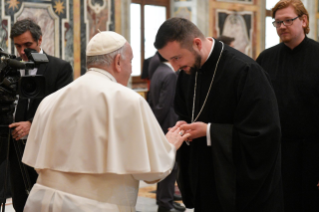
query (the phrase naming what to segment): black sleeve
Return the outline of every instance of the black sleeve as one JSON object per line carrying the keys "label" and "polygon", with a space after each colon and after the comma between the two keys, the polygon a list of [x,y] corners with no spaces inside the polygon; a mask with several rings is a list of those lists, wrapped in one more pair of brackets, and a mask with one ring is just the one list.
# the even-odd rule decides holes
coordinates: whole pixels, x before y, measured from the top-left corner
{"label": "black sleeve", "polygon": [[[275,185],[279,183],[278,166],[280,159],[280,142],[281,132],[278,108],[275,94],[272,88],[269,80],[263,69],[256,63],[249,65],[239,79],[237,89],[237,99],[238,103],[235,111],[233,133],[233,149],[237,149],[234,154],[236,169],[237,179],[241,179],[237,183],[237,190],[245,191],[242,196],[238,196],[239,208],[252,201],[255,196],[251,194],[256,194],[261,190],[269,188],[262,188],[265,182],[274,180]],[[214,129],[211,129],[212,134]],[[275,176],[274,178],[269,176]]]}
{"label": "black sleeve", "polygon": [[189,102],[188,99],[191,98],[192,94],[193,94],[191,89],[189,88],[193,88],[191,84],[191,76],[187,74],[183,71],[181,71],[178,76],[178,80],[177,81],[175,97],[174,104],[175,111],[178,116],[179,116],[179,120],[183,120],[189,123],[191,122],[191,114],[189,106],[187,102]]}
{"label": "black sleeve", "polygon": [[[194,196],[193,191],[191,187],[191,181],[189,171],[190,159],[189,154],[190,156],[190,147],[184,142],[178,151],[177,150],[176,159],[179,171],[178,173],[177,180],[180,190],[183,195],[182,196],[183,202],[187,208],[194,208],[194,201],[193,203]],[[193,88],[193,85],[191,85],[191,76],[186,74],[184,71],[180,71],[177,82],[176,89],[174,105],[176,114],[179,116],[179,120],[183,120],[189,123],[191,122],[191,116],[190,112],[191,108],[189,108],[188,101],[190,97],[193,94],[191,88]]]}
{"label": "black sleeve", "polygon": [[177,76],[173,71],[171,74],[166,75],[161,85],[160,94],[159,99],[157,104],[152,106],[152,110],[153,110],[155,116],[160,124],[164,121],[168,114],[173,103],[175,95],[175,90],[176,86]]}
{"label": "black sleeve", "polygon": [[[57,58],[56,58],[51,59],[55,62],[52,63],[56,63],[60,65],[58,65],[57,74],[52,73],[54,72],[48,73],[49,75],[46,77],[55,82],[53,82],[49,84],[49,88],[46,93],[46,95],[48,95],[60,89],[73,81],[73,71],[72,67],[69,62],[63,61]],[[29,121],[32,123],[36,110],[38,106],[42,100],[42,98],[40,99],[35,99],[30,101],[29,111],[27,117],[27,121]],[[47,71],[53,71],[51,70],[53,69],[49,70]]]}
{"label": "black sleeve", "polygon": [[55,89],[58,90],[68,84],[72,82],[73,80],[73,70],[71,66],[67,61],[59,70],[58,76],[57,76],[55,84]]}

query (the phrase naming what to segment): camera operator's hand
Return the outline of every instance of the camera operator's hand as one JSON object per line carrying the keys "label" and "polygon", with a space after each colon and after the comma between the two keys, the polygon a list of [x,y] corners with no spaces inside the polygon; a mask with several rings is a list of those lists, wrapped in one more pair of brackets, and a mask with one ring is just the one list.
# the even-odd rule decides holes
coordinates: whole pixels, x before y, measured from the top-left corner
{"label": "camera operator's hand", "polygon": [[30,128],[31,126],[31,122],[29,121],[21,121],[23,122],[18,122],[10,124],[9,127],[10,128],[15,128],[12,131],[12,135],[13,139],[18,140],[19,140],[25,136],[29,134]]}

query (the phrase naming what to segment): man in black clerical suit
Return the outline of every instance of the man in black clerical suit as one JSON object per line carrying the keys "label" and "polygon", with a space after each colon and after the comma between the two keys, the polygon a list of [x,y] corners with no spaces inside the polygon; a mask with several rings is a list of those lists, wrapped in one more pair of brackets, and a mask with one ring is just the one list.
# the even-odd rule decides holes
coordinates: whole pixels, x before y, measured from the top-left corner
{"label": "man in black clerical suit", "polygon": [[[25,144],[36,110],[42,99],[19,99],[16,109],[14,122],[8,126],[12,129],[12,140],[10,143],[10,153],[9,157],[10,165],[10,174],[13,202],[13,206],[16,212],[22,212],[27,198],[28,196],[26,190],[31,189],[37,178],[37,174],[34,169],[22,164],[21,159],[24,150]],[[46,87],[45,94],[47,95],[54,92],[73,81],[73,71],[71,65],[67,62],[57,58],[47,55],[49,62],[41,64],[33,70],[28,70],[30,75],[44,75],[46,82]],[[46,54],[41,48],[42,36],[41,28],[34,22],[28,19],[24,19],[16,22],[11,29],[10,37],[13,41],[18,53],[23,61],[29,61],[24,51],[25,48],[33,49],[40,53]],[[25,70],[20,70],[21,75],[25,75]]]}
{"label": "man in black clerical suit", "polygon": [[222,212],[283,212],[283,204],[280,155],[280,127],[278,109],[274,91],[264,70],[252,59],[240,52],[211,38],[206,38],[194,24],[184,18],[171,18],[163,23],[156,34],[155,46],[161,55],[171,63],[175,70],[182,69],[178,78],[175,99],[175,109],[182,121],[176,123],[181,129],[180,135],[188,131],[191,135],[188,143],[184,143],[178,152],[177,161],[179,167],[178,182],[182,195],[183,201],[187,208],[195,208],[195,212],[217,211]]}
{"label": "man in black clerical suit", "polygon": [[[166,60],[157,52],[150,60],[149,74],[150,80],[150,88],[148,96],[148,101],[152,110],[162,129],[165,134],[168,132],[168,128],[173,127],[178,120],[178,117],[174,110],[174,101],[177,78],[177,74],[174,70],[170,63]],[[156,201],[158,206],[158,212],[166,212],[173,211],[171,212],[185,211],[185,208],[178,203],[174,202],[175,184],[177,173],[177,166],[175,166],[171,173],[163,180],[157,184],[156,195]]]}
{"label": "man in black clerical suit", "polygon": [[273,24],[282,42],[281,43],[262,52],[256,60],[265,70],[269,75],[277,98],[279,110],[282,133],[281,144],[282,142],[282,173],[285,210],[291,212],[298,212],[302,211],[313,212],[319,211],[319,191],[317,186],[319,179],[319,96],[319,62],[318,58],[319,52],[319,44],[305,35],[309,33],[309,15],[303,4],[300,0],[284,0],[277,3],[272,10]]}

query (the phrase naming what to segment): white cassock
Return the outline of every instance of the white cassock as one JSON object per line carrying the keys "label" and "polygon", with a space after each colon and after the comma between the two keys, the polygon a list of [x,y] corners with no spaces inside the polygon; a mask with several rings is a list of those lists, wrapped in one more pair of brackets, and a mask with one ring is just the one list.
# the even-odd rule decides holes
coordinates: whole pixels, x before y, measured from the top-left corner
{"label": "white cassock", "polygon": [[93,67],[85,74],[67,86],[45,98],[41,103],[36,113],[27,142],[22,161],[26,164],[35,168],[39,175],[37,182],[32,189],[25,207],[25,212],[45,212],[49,211],[56,212],[100,212],[104,211],[111,212],[131,212],[135,210],[139,184],[139,180],[154,181],[164,178],[169,174],[174,164],[176,151],[173,145],[168,142],[146,101],[140,95],[128,88],[117,83],[114,77],[107,72]]}

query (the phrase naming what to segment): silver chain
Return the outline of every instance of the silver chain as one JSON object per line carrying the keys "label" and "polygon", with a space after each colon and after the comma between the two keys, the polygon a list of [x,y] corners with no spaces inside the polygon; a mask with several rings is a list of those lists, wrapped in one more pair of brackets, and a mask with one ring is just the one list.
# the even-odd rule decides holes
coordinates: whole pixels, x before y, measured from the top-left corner
{"label": "silver chain", "polygon": [[219,63],[224,49],[224,44],[225,43],[221,42],[222,44],[222,48],[217,62],[215,68],[213,75],[208,92],[207,92],[205,100],[196,118],[194,120],[195,110],[196,93],[197,87],[197,83],[198,71],[196,72],[195,79],[194,93],[193,98],[192,116],[192,122],[198,121],[197,120],[202,112],[205,106],[209,95],[214,81],[218,66]]}

